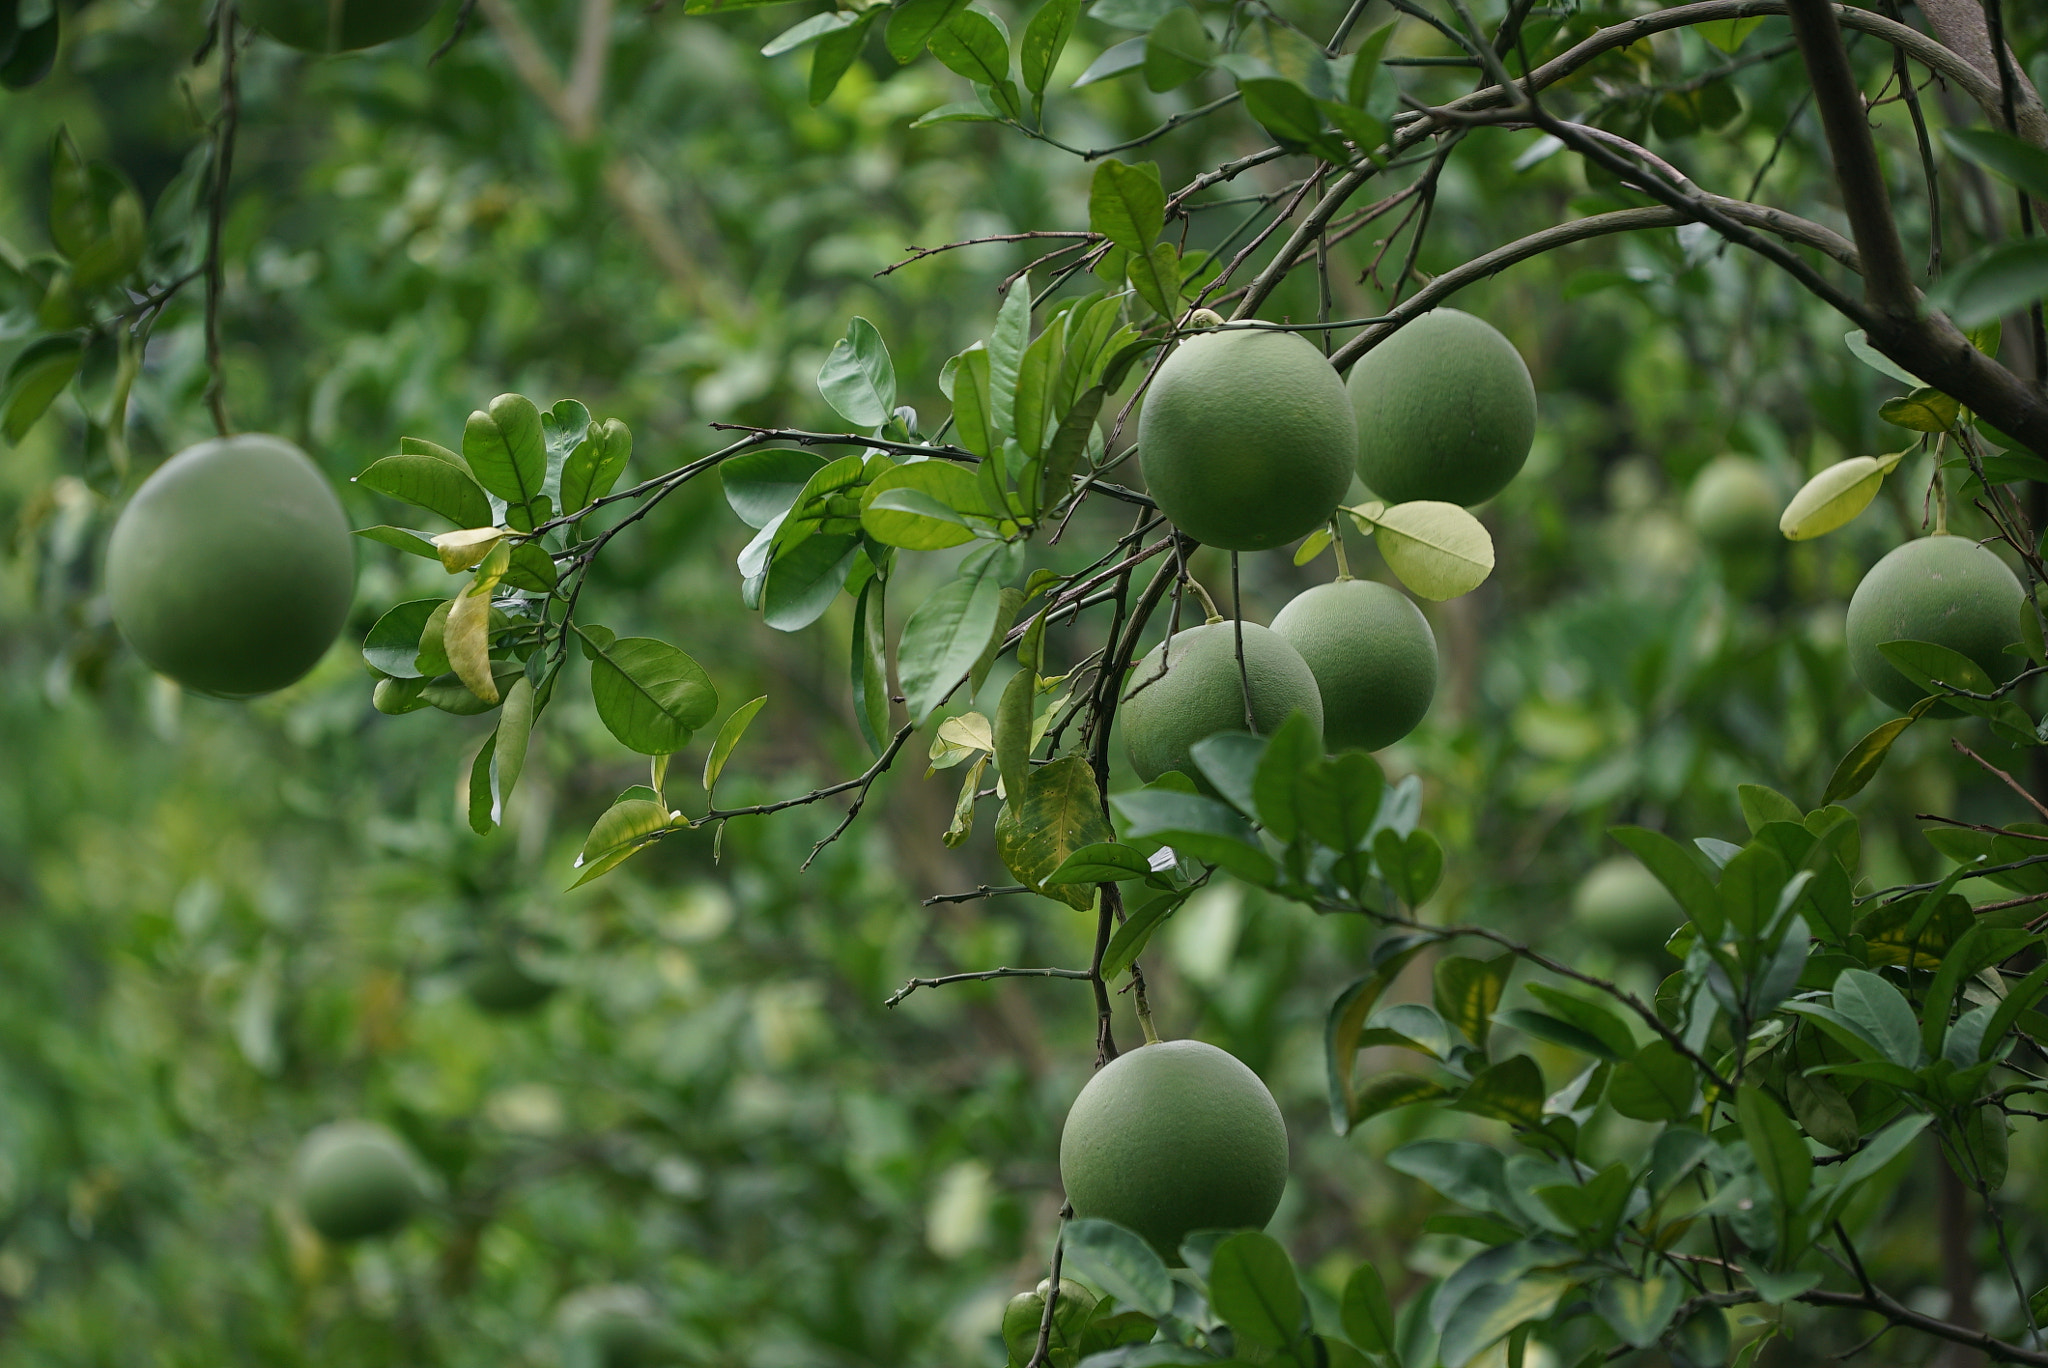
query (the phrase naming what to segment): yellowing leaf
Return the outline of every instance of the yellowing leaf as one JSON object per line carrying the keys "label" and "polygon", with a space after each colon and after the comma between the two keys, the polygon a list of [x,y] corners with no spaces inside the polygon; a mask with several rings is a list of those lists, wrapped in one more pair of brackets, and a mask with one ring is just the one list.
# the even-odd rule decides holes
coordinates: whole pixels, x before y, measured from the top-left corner
{"label": "yellowing leaf", "polygon": [[1476,517],[1459,505],[1434,501],[1415,501],[1383,508],[1368,516],[1388,565],[1409,589],[1423,597],[1439,601],[1458,597],[1478,587],[1490,574],[1496,561],[1490,536]]}
{"label": "yellowing leaf", "polygon": [[505,529],[493,527],[460,530],[441,534],[431,539],[446,570],[452,574],[473,568],[487,556],[506,535]]}
{"label": "yellowing leaf", "polygon": [[492,672],[489,650],[490,589],[477,590],[471,585],[452,602],[443,631],[443,647],[453,671],[477,698],[488,704],[499,703],[500,694]]}
{"label": "yellowing leaf", "polygon": [[977,752],[992,752],[994,748],[992,724],[985,716],[977,712],[971,712],[942,721],[930,749],[931,771],[949,768]]}
{"label": "yellowing leaf", "polygon": [[1881,486],[1886,471],[1875,458],[1865,456],[1845,459],[1817,473],[1793,496],[1780,518],[1780,530],[1788,540],[1801,541],[1819,537],[1852,521],[1873,501]]}

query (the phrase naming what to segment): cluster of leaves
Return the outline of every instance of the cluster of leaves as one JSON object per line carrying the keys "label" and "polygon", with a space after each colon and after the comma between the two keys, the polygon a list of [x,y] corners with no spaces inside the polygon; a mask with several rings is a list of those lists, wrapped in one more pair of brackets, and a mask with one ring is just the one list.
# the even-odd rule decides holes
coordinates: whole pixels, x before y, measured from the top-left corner
{"label": "cluster of leaves", "polygon": [[[151,214],[127,174],[108,161],[84,159],[68,131],[60,128],[51,142],[48,229],[54,253],[23,256],[0,240],[0,336],[28,335],[0,377],[0,442],[17,446],[65,389],[74,386],[89,427],[89,473],[118,480],[128,467],[126,431],[129,397],[153,329],[171,298],[196,278],[205,249],[202,197],[210,179],[212,148],[206,144],[194,152],[177,178],[159,194]],[[51,6],[46,28],[54,45],[55,7]],[[7,27],[0,19],[0,52],[4,52]]]}
{"label": "cluster of leaves", "polygon": [[[1170,1268],[1140,1236],[1104,1219],[1068,1221],[1061,1232],[1062,1265],[1104,1292],[1100,1297],[1076,1281],[1061,1280],[1048,1325],[1044,1309],[1049,1287],[1013,1299],[1003,1319],[1003,1337],[1011,1368],[1023,1368],[1035,1361],[1059,1368],[1196,1368],[1200,1365],[1270,1363],[1296,1368],[1363,1368],[1375,1360],[1399,1366],[1405,1344],[1410,1362],[1427,1362],[1413,1346],[1414,1330],[1397,1324],[1382,1280],[1370,1265],[1361,1265],[1346,1283],[1338,1313],[1342,1331],[1317,1329],[1309,1296],[1285,1247],[1262,1232],[1195,1231],[1182,1243],[1179,1266]],[[1042,1332],[1047,1350],[1035,1359]]]}
{"label": "cluster of leaves", "polygon": [[[1828,1274],[1856,1264],[1851,1225],[1920,1131],[1932,1127],[1950,1164],[1987,1200],[2003,1183],[2013,1101],[2043,1088],[2039,1000],[2048,987],[2048,966],[2027,967],[2046,940],[2023,908],[1975,912],[1953,887],[2005,855],[1936,838],[1963,862],[1936,886],[1854,896],[1859,823],[1840,806],[1805,812],[1774,790],[1747,785],[1741,795],[1752,838],[1741,846],[1704,838],[1686,846],[1639,827],[1613,833],[1665,884],[1688,918],[1670,946],[1684,961],[1647,1003],[1607,983],[1535,958],[1582,990],[1536,979],[1525,986],[1534,1006],[1502,1009],[1517,953],[1436,961],[1434,1004],[1378,1002],[1401,968],[1426,946],[1473,931],[1456,928],[1393,929],[1373,949],[1374,969],[1336,999],[1328,1027],[1332,1117],[1341,1131],[1388,1110],[1425,1103],[1503,1122],[1527,1153],[1464,1140],[1424,1139],[1393,1150],[1388,1164],[1431,1185],[1460,1209],[1431,1219],[1431,1228],[1488,1246],[1421,1295],[1439,1334],[1457,1328],[1434,1352],[1451,1368],[1512,1333],[1539,1337],[1595,1361],[1617,1343],[1644,1349],[1740,1302],[1786,1303],[1816,1292]],[[1586,1127],[1600,1108],[1660,1128],[1639,1156],[1598,1163],[1583,1148]],[[1355,1054],[1371,1044],[1415,1052],[1432,1068],[1353,1080]],[[1553,1088],[1534,1054],[1501,1050],[1495,1024],[1574,1063],[1568,1080]],[[1883,1312],[1882,1296],[1866,1283],[1832,1301]],[[1750,1362],[1770,1334],[1744,1347]]]}

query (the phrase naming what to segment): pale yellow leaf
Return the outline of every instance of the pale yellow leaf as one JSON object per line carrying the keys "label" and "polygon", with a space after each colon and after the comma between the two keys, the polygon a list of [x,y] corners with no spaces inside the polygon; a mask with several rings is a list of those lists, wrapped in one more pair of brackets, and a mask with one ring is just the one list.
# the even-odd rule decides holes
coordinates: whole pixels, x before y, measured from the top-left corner
{"label": "pale yellow leaf", "polygon": [[492,672],[489,650],[490,591],[479,592],[471,585],[452,602],[443,631],[443,646],[453,671],[476,696],[487,704],[499,703],[500,693]]}
{"label": "pale yellow leaf", "polygon": [[1864,456],[1845,459],[1817,473],[1793,496],[1780,517],[1780,530],[1788,540],[1799,541],[1815,538],[1839,528],[1853,520],[1873,501],[1881,486],[1886,468],[1875,458]]}
{"label": "pale yellow leaf", "polygon": [[1383,556],[1403,584],[1422,597],[1439,601],[1458,597],[1478,587],[1491,574],[1495,561],[1492,539],[1478,519],[1462,506],[1439,501],[1415,501],[1382,508],[1370,517]]}
{"label": "pale yellow leaf", "polygon": [[477,566],[507,534],[503,528],[489,527],[454,531],[437,535],[431,539],[445,568],[451,575]]}

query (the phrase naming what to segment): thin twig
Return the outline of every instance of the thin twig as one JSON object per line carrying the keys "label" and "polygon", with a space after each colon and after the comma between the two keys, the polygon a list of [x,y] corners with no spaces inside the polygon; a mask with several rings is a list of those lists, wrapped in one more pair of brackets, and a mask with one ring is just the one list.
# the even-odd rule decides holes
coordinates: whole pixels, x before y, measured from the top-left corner
{"label": "thin twig", "polygon": [[203,394],[219,435],[226,438],[232,430],[226,406],[224,362],[221,339],[220,310],[225,288],[222,243],[226,201],[230,185],[239,115],[239,77],[237,61],[237,10],[232,0],[222,0],[218,9],[218,44],[221,53],[220,108],[216,126],[216,147],[209,199],[208,234],[205,261],[205,348],[209,377]]}
{"label": "thin twig", "polygon": [[965,972],[931,978],[912,978],[902,987],[885,1000],[884,1006],[893,1008],[919,988],[934,988],[962,982],[980,982],[1001,978],[1026,977],[1086,980],[1090,978],[1089,971],[1046,967],[1016,968],[1006,966],[987,970]]}
{"label": "thin twig", "polygon": [[2009,773],[1999,768],[1974,751],[1959,739],[1952,739],[1951,744],[1954,749],[2000,780],[2045,819],[2048,819],[2048,806],[2018,783]]}

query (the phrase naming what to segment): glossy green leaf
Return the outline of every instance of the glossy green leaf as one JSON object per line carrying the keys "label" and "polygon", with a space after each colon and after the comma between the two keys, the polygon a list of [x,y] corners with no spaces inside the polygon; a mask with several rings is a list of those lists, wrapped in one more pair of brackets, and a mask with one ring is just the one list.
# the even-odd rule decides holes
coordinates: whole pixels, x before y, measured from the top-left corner
{"label": "glossy green leaf", "polygon": [[1836,803],[1861,791],[1881,767],[1893,744],[1904,731],[1936,705],[1936,699],[1922,699],[1904,716],[1881,724],[1858,741],[1837,765],[1830,778],[1822,797],[1822,804]]}
{"label": "glossy green leaf", "polygon": [[921,725],[974,666],[999,628],[1003,581],[1012,569],[1003,547],[993,547],[970,556],[958,575],[919,604],[905,624],[898,648],[898,673],[912,722]]}
{"label": "glossy green leaf", "polygon": [[1019,60],[1025,88],[1035,97],[1042,96],[1074,29],[1081,7],[1080,0],[1048,0],[1034,13],[1026,28],[1019,48]]}
{"label": "glossy green leaf", "polygon": [[17,354],[0,383],[0,438],[12,445],[18,444],[77,374],[84,355],[84,341],[75,335],[41,337]]}
{"label": "glossy green leaf", "polygon": [[591,665],[591,692],[601,721],[620,743],[641,754],[662,755],[682,750],[695,732],[716,716],[718,695],[708,675],[695,661],[676,647],[652,638],[620,638],[599,649]]}
{"label": "glossy green leaf", "polygon": [[702,783],[708,794],[712,791],[723,768],[754,718],[768,701],[765,695],[756,698],[734,710],[722,725],[707,755],[702,774]]}
{"label": "glossy green leaf", "polygon": [[1065,1266],[1117,1299],[1119,1303],[1157,1318],[1171,1311],[1174,1300],[1173,1284],[1163,1261],[1145,1240],[1133,1232],[1105,1220],[1084,1218],[1067,1222],[1062,1233]]}
{"label": "glossy green leaf", "polygon": [[1494,569],[1494,546],[1483,525],[1468,510],[1451,503],[1417,501],[1383,508],[1371,518],[1373,534],[1386,561],[1405,586],[1420,596],[1437,602],[1458,597],[1481,585]]}
{"label": "glossy green leaf", "polygon": [[548,463],[539,411],[524,395],[504,394],[493,399],[487,411],[472,412],[465,426],[462,453],[476,480],[484,489],[511,504],[524,504],[541,497]]}
{"label": "glossy green leaf", "polygon": [[477,528],[492,524],[490,503],[483,489],[464,470],[428,455],[394,455],[377,461],[355,479],[365,486],[440,515],[459,528]]}
{"label": "glossy green leaf", "polygon": [[1458,956],[1446,957],[1437,963],[1433,974],[1434,1002],[1437,1011],[1475,1045],[1483,1049],[1489,1036],[1491,1024],[1514,964],[1514,956],[1510,953],[1487,960]]}
{"label": "glossy green leaf", "polygon": [[856,724],[865,742],[877,757],[885,750],[892,729],[886,663],[885,602],[885,581],[876,578],[863,587],[857,600],[851,642],[850,673]]}
{"label": "glossy green leaf", "polygon": [[[1102,973],[1105,980],[1112,980],[1125,972],[1144,951],[1152,936],[1185,902],[1188,895],[1186,891],[1159,894],[1130,913],[1124,923],[1117,928],[1105,950],[1102,962]],[[1076,853],[1078,858],[1088,850],[1101,847],[1089,847]],[[1069,864],[1075,863],[1075,858],[1070,857]]]}
{"label": "glossy green leaf", "polygon": [[896,381],[888,350],[878,330],[867,319],[856,316],[849,324],[847,335],[836,343],[818,372],[817,385],[824,398],[846,421],[863,431],[883,426],[895,407]]}
{"label": "glossy green leaf", "polygon": [[1183,6],[1168,11],[1153,27],[1147,37],[1142,70],[1147,87],[1154,92],[1165,92],[1192,80],[1208,69],[1217,51],[1216,46],[1194,10]]}
{"label": "glossy green leaf", "polygon": [[1645,1045],[1632,1058],[1615,1067],[1604,1098],[1619,1114],[1641,1121],[1660,1122],[1681,1121],[1693,1114],[1698,1093],[1694,1065],[1678,1053],[1668,1042],[1660,1039]]}
{"label": "glossy green leaf", "polygon": [[1277,1241],[1260,1231],[1247,1231],[1227,1238],[1214,1249],[1209,1270],[1208,1295],[1211,1309],[1240,1336],[1255,1343],[1278,1349],[1297,1343],[1309,1331],[1308,1310],[1291,1258]]}
{"label": "glossy green leaf", "polygon": [[1156,163],[1127,165],[1113,157],[1102,160],[1092,179],[1089,201],[1090,228],[1140,258],[1150,251],[1163,230],[1165,197]]}
{"label": "glossy green leaf", "polygon": [[908,62],[924,50],[931,37],[967,6],[967,0],[904,0],[891,10],[885,32],[885,46],[899,64]]}
{"label": "glossy green leaf", "polygon": [[1647,1279],[1616,1277],[1601,1281],[1595,1291],[1594,1303],[1597,1313],[1624,1342],[1637,1348],[1648,1348],[1654,1345],[1669,1326],[1684,1296],[1685,1285],[1676,1277],[1655,1276]]}
{"label": "glossy green leaf", "polygon": [[362,654],[367,665],[385,675],[405,679],[421,678],[423,674],[417,664],[421,635],[431,617],[447,604],[444,600],[428,598],[398,604],[381,615],[365,637]]}
{"label": "glossy green leaf", "polygon": [[616,867],[638,850],[654,835],[669,826],[669,813],[662,803],[646,798],[633,798],[616,803],[600,817],[589,833],[577,862],[579,875],[573,887],[587,883]]}

